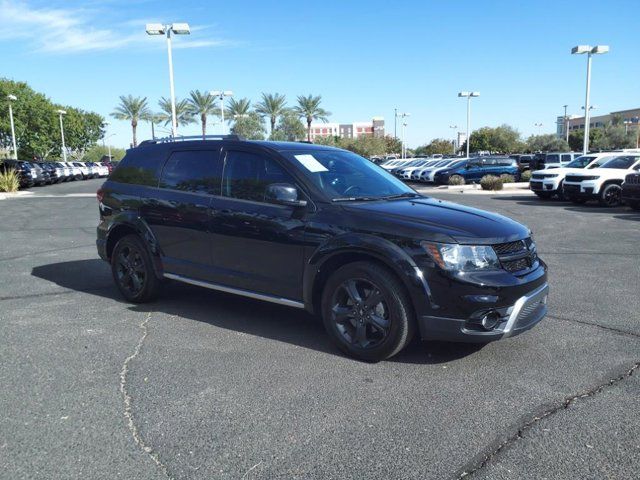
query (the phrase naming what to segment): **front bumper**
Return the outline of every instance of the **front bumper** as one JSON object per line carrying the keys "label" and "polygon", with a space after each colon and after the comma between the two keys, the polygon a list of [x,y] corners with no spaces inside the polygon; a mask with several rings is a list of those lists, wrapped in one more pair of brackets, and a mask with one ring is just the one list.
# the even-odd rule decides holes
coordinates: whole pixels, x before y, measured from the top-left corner
{"label": "front bumper", "polygon": [[547,300],[549,288],[546,282],[517,299],[511,306],[497,310],[500,315],[494,328],[488,330],[483,327],[477,318],[462,319],[431,316],[420,316],[419,320],[421,333],[424,340],[434,340],[475,343],[485,343],[520,334],[532,328],[543,319],[547,312]]}
{"label": "front bumper", "polygon": [[565,196],[569,197],[584,198],[591,199],[598,198],[599,194],[599,184],[593,181],[574,182],[568,183],[565,181],[563,185],[563,192]]}
{"label": "front bumper", "polygon": [[554,179],[542,179],[538,180],[536,179],[530,179],[530,189],[535,192],[544,192],[555,193],[559,192],[560,188],[560,180]]}

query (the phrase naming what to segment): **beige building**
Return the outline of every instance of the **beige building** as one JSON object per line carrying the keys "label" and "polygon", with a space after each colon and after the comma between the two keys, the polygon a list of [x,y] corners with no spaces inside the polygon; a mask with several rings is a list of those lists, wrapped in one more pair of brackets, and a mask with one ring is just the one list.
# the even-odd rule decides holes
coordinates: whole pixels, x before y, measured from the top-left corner
{"label": "beige building", "polygon": [[[611,124],[614,117],[621,117],[624,126],[629,129],[636,129],[640,128],[640,108],[619,111],[615,111],[605,115],[590,115],[590,128],[604,127]],[[568,118],[568,125],[569,131],[584,129],[585,125],[585,116]]]}
{"label": "beige building", "polygon": [[384,119],[381,117],[374,117],[370,122],[357,122],[345,124],[333,123],[311,123],[311,140],[320,137],[328,137],[332,136],[344,138],[357,138],[366,135],[378,137],[384,137]]}

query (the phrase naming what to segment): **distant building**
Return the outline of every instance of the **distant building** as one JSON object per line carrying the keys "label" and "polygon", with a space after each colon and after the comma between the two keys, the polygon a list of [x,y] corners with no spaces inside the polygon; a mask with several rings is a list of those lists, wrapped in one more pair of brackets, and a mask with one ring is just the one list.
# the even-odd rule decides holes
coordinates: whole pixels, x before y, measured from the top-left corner
{"label": "distant building", "polygon": [[566,130],[568,126],[568,120],[574,119],[578,117],[577,115],[567,115],[566,120],[564,116],[558,116],[556,123],[557,126],[556,135],[559,138],[566,138]]}
{"label": "distant building", "polygon": [[[619,117],[624,125],[628,128],[636,129],[640,128],[640,108],[636,108],[634,109],[616,111],[603,115],[594,115],[590,116],[590,128],[596,128],[611,125],[614,117]],[[569,129],[570,133],[572,131],[584,129],[585,125],[585,116],[574,116],[568,120]]]}
{"label": "distant building", "polygon": [[456,146],[455,144],[456,149],[458,149],[462,147],[465,144],[466,140],[466,132],[459,132],[457,133]]}
{"label": "distant building", "polygon": [[357,138],[365,135],[379,137],[384,137],[385,132],[384,127],[384,119],[381,117],[375,117],[369,122],[357,122],[345,124],[331,123],[311,123],[311,138],[312,142],[316,138],[334,136],[342,138]]}

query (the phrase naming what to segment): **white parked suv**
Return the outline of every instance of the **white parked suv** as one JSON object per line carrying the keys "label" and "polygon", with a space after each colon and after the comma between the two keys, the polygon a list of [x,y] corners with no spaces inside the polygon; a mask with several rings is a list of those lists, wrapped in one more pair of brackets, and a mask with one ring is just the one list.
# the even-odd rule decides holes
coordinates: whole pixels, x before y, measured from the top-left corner
{"label": "white parked suv", "polygon": [[72,162],[63,162],[64,164],[70,168],[72,176],[71,180],[80,180],[83,178],[83,174],[80,168],[77,166]]}
{"label": "white parked suv", "polygon": [[565,197],[575,203],[584,203],[589,200],[597,200],[603,206],[611,207],[620,205],[622,201],[622,185],[627,174],[640,171],[640,153],[631,154],[626,153],[611,159],[599,167],[578,173],[573,173],[566,175],[563,185],[563,192]]}
{"label": "white parked suv", "polygon": [[576,173],[581,173],[582,171],[600,167],[609,160],[617,156],[622,154],[622,152],[607,152],[603,153],[588,154],[578,157],[564,167],[550,169],[538,170],[531,173],[530,188],[539,198],[548,199],[555,195],[559,198],[563,200],[563,192],[562,187],[566,175]]}
{"label": "white parked suv", "polygon": [[437,160],[422,159],[409,164],[405,167],[397,170],[397,176],[405,180],[410,180],[413,172],[417,170],[421,169],[437,162]]}

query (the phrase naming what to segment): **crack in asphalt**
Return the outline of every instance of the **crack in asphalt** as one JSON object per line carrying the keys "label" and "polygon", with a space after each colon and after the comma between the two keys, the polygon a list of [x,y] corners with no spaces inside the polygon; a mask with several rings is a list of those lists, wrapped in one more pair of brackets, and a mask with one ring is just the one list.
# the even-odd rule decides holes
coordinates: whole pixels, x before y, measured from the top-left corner
{"label": "crack in asphalt", "polygon": [[127,389],[127,375],[129,371],[129,365],[140,353],[144,342],[148,335],[148,329],[147,325],[151,318],[151,312],[149,312],[144,320],[139,326],[143,333],[138,341],[133,353],[125,359],[120,374],[120,391],[122,395],[124,407],[124,415],[127,420],[128,428],[136,445],[151,458],[151,459],[159,468],[167,478],[171,479],[166,466],[160,459],[158,453],[154,452],[152,448],[146,444],[143,438],[141,437],[132,412],[132,398]]}
{"label": "crack in asphalt", "polygon": [[522,423],[517,427],[515,432],[504,439],[496,441],[492,444],[482,453],[478,455],[464,466],[455,476],[456,480],[466,479],[472,476],[480,470],[484,468],[497,456],[505,449],[524,437],[525,432],[529,430],[536,424],[546,418],[568,408],[579,400],[586,398],[592,397],[632,376],[636,370],[640,369],[640,361],[634,364],[628,369],[621,374],[599,385],[574,395],[566,398],[558,403],[548,406]]}
{"label": "crack in asphalt", "polygon": [[607,326],[592,322],[561,317],[554,315],[547,315],[547,318],[574,323],[596,327],[604,330],[621,334],[635,337],[640,338],[640,334],[633,332],[612,327]]}

